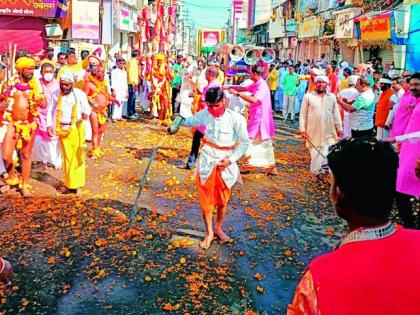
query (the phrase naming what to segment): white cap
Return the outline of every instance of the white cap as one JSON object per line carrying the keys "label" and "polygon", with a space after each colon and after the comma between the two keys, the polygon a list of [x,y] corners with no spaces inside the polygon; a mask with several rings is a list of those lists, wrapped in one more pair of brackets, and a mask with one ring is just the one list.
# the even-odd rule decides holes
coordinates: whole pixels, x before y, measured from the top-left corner
{"label": "white cap", "polygon": [[60,81],[64,81],[68,82],[73,83],[75,82],[74,73],[70,70],[67,70],[63,71],[63,72],[60,77]]}
{"label": "white cap", "polygon": [[327,76],[323,75],[319,75],[315,77],[314,82],[316,83],[322,81],[320,82],[325,82],[325,83],[329,84],[329,80]]}
{"label": "white cap", "polygon": [[359,78],[359,76],[355,75],[351,75],[348,80],[349,85],[355,85],[357,81]]}
{"label": "white cap", "polygon": [[316,68],[312,68],[311,70],[316,76],[325,75],[325,72],[323,70]]}

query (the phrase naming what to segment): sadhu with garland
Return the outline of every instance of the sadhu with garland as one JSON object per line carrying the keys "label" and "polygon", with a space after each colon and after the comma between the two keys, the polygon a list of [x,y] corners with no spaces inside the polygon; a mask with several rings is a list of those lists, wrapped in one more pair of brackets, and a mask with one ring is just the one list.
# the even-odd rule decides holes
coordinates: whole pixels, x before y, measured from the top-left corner
{"label": "sadhu with garland", "polygon": [[105,72],[102,61],[98,65],[94,66],[90,73],[85,79],[83,90],[86,94],[92,110],[90,117],[90,121],[92,130],[92,150],[90,155],[94,159],[99,158],[101,154],[100,146],[102,137],[105,131],[105,127],[107,119],[107,109],[110,102],[113,102],[119,106],[121,105],[116,98],[109,93],[109,88],[106,80],[105,79]]}
{"label": "sadhu with garland", "polygon": [[[38,81],[34,78],[35,61],[31,58],[25,57],[21,57],[16,60],[15,67],[17,73],[3,86],[2,92],[0,98],[1,103],[0,108],[2,120],[1,124],[6,124],[7,128],[2,147],[3,157],[8,175],[6,183],[11,186],[20,186],[23,197],[29,197],[30,195],[28,182],[31,170],[31,154],[37,126],[35,119],[38,114],[38,108],[46,108],[47,104]],[[22,166],[21,180],[16,171],[13,156],[15,149],[19,149]]]}
{"label": "sadhu with garland", "polygon": [[157,111],[158,116],[162,123],[167,124],[171,123],[172,111],[170,100],[170,85],[169,83],[172,79],[172,74],[169,70],[166,63],[166,59],[164,54],[159,53],[154,56],[152,72],[151,73],[151,92],[150,96],[152,101],[152,112],[154,115]]}

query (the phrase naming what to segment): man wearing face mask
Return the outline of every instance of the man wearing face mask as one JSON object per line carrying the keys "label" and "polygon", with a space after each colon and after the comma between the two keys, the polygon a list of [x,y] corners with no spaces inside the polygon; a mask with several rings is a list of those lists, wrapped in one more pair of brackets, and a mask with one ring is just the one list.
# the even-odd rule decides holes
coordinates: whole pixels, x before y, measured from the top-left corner
{"label": "man wearing face mask", "polygon": [[[62,162],[61,154],[59,146],[58,137],[53,135],[51,138],[47,131],[47,124],[48,108],[38,110],[39,114],[36,119],[38,127],[35,137],[34,149],[32,155],[32,160],[35,161],[42,162],[42,169],[46,170],[48,162],[56,169],[61,168]],[[47,104],[51,104],[53,94],[59,89],[59,85],[58,81],[54,79],[54,66],[48,62],[44,62],[41,67],[41,73],[42,77],[40,80],[40,84],[43,92],[46,98]]]}
{"label": "man wearing face mask", "polygon": [[82,120],[87,120],[91,112],[86,94],[82,91],[74,87],[75,80],[74,75],[69,69],[61,74],[60,83],[60,89],[54,93],[49,108],[47,118],[47,130],[50,137],[58,135],[62,154],[63,162],[64,184],[68,191],[76,194],[80,193],[79,189],[85,186],[86,177],[85,152],[85,143],[84,126]]}
{"label": "man wearing face mask", "polygon": [[[29,197],[30,194],[28,185],[32,162],[31,156],[35,133],[37,128],[35,118],[38,114],[38,108],[46,108],[47,104],[38,81],[34,78],[35,62],[32,58],[22,57],[16,60],[15,68],[18,74],[3,87],[3,91],[0,97],[0,110],[2,113],[3,123],[7,124],[7,128],[2,147],[3,158],[9,176],[6,183],[11,186],[16,186],[20,185],[23,197]],[[22,167],[22,174],[20,179],[16,172],[13,160],[13,154],[16,149],[20,150],[20,154]]]}
{"label": "man wearing face mask", "polygon": [[[180,124],[189,127],[197,127],[203,125],[206,127],[204,143],[197,167],[196,184],[198,188],[200,204],[206,228],[206,236],[199,246],[205,249],[209,248],[215,236],[219,237],[221,244],[226,242],[230,239],[225,233],[222,227],[232,187],[236,182],[241,182],[239,168],[236,163],[245,153],[249,145],[249,139],[247,131],[245,118],[240,114],[233,111],[228,108],[225,100],[224,92],[220,87],[210,88],[206,91],[205,98],[207,104],[207,108],[197,113],[192,117],[185,119],[179,116],[175,120],[168,128],[168,133],[175,133],[178,129]],[[216,208],[217,216],[214,228],[212,220],[213,212]]]}

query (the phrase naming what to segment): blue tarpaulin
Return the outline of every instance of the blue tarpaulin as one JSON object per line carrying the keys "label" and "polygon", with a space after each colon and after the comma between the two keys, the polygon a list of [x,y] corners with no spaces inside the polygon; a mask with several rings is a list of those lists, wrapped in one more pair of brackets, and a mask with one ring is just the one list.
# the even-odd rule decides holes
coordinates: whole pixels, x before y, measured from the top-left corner
{"label": "blue tarpaulin", "polygon": [[419,17],[420,15],[420,4],[412,4],[411,7],[410,18],[409,37],[407,42],[406,53],[406,70],[409,70],[413,72],[417,72],[420,71],[420,21]]}

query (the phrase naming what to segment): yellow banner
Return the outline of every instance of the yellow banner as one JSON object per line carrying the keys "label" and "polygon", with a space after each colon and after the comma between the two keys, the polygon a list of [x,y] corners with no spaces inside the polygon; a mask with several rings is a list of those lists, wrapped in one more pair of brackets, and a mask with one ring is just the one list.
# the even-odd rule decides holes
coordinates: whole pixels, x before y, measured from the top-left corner
{"label": "yellow banner", "polygon": [[361,19],[360,18],[361,39],[364,40],[391,39],[391,33],[390,14],[385,14],[371,18],[366,17]]}

